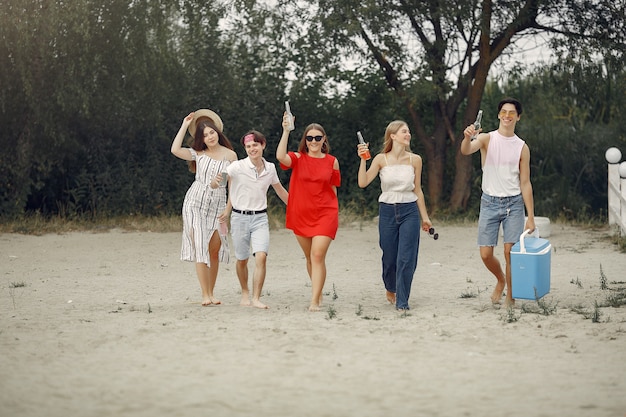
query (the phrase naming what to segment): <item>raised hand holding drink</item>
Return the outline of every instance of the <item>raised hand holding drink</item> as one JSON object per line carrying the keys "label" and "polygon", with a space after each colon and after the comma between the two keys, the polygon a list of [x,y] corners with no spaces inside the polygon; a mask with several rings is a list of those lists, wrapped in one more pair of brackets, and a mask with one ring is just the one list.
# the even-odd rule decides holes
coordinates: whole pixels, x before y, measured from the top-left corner
{"label": "raised hand holding drink", "polygon": [[477,117],[474,123],[474,127],[476,131],[476,133],[475,134],[471,136],[470,140],[475,140],[478,135],[478,131],[481,127],[481,123],[483,111],[481,110],[479,110]]}
{"label": "raised hand holding drink", "polygon": [[295,125],[293,115],[291,112],[290,108],[289,101],[285,101],[285,111],[287,115],[288,119],[288,124],[287,128],[289,131],[293,131],[295,129]]}
{"label": "raised hand holding drink", "polygon": [[[362,159],[367,160],[371,159],[371,155],[369,149],[367,149],[366,152],[359,154]],[[360,131],[357,131],[357,136],[359,144],[365,145],[366,144]]]}

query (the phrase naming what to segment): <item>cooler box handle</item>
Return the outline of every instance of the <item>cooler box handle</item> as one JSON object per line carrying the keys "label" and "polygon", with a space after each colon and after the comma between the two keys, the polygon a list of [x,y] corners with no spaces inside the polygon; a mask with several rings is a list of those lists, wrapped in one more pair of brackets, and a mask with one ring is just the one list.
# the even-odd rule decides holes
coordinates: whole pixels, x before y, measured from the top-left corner
{"label": "cooler box handle", "polygon": [[[526,229],[520,236],[520,253],[526,253],[525,244],[524,240],[526,236],[530,233],[530,229]],[[533,232],[533,233],[538,232],[538,230],[537,226]]]}
{"label": "cooler box handle", "polygon": [[525,245],[524,241],[525,237],[529,234],[530,230],[531,229],[526,229],[520,236],[520,253],[526,253]]}

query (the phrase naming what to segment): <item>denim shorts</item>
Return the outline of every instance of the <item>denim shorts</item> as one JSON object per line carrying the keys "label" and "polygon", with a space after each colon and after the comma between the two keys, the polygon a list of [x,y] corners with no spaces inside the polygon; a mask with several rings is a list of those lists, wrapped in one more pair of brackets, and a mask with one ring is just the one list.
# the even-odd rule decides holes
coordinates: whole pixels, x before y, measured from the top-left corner
{"label": "denim shorts", "polygon": [[478,246],[497,246],[500,227],[502,224],[504,243],[517,243],[523,231],[525,219],[524,204],[523,199],[521,194],[515,196],[505,197],[494,197],[483,193],[481,199],[479,222]]}
{"label": "denim shorts", "polygon": [[251,249],[253,254],[259,252],[263,252],[268,253],[270,240],[269,225],[267,213],[253,214],[251,215],[232,212],[231,217],[231,236],[234,248],[235,256],[237,260],[244,260],[249,258]]}

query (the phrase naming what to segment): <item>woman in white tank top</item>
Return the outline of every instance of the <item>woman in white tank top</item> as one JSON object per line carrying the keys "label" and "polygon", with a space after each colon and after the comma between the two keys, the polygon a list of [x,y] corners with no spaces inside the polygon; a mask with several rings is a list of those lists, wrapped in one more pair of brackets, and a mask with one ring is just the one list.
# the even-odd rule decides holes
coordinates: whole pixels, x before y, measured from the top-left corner
{"label": "woman in white tank top", "polygon": [[[379,174],[382,192],[379,198],[379,244],[382,250],[382,278],[385,286],[387,300],[399,310],[404,311],[410,308],[408,302],[413,278],[416,268],[419,249],[420,227],[427,232],[432,226],[427,211],[421,186],[422,158],[418,155],[411,153],[409,148],[411,136],[407,123],[398,120],[390,123],[386,128],[383,148],[382,152],[374,157],[368,170],[366,167],[366,160],[362,157],[358,173],[358,187],[365,188]],[[367,150],[368,144],[358,145],[358,154],[363,155]]]}

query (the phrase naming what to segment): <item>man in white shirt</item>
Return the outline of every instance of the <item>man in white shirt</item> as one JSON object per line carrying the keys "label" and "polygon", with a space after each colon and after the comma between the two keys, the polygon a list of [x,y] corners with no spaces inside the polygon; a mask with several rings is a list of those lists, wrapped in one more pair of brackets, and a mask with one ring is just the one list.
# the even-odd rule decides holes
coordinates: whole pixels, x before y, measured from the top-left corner
{"label": "man in white shirt", "polygon": [[[499,303],[506,286],[505,307],[514,306],[511,283],[511,249],[525,229],[535,231],[533,192],[530,177],[530,151],[526,143],[515,134],[515,127],[522,115],[522,105],[517,99],[505,98],[498,105],[499,126],[497,130],[482,134],[480,129],[476,130],[473,124],[466,127],[460,149],[462,154],[469,155],[481,150],[481,165],[483,170],[478,242],[481,258],[486,267],[498,280],[491,297],[493,304]],[[502,226],[504,242],[504,254],[507,269],[503,272],[499,261],[494,255],[494,248],[497,244],[500,226]],[[524,226],[524,205],[528,217]]]}
{"label": "man in white shirt", "polygon": [[[281,184],[274,165],[266,161],[263,157],[263,152],[266,146],[266,139],[262,133],[253,130],[242,137],[241,142],[245,149],[248,157],[231,163],[227,168],[228,178],[228,200],[224,218],[219,220],[225,221],[231,210],[230,218],[231,222],[231,233],[236,259],[236,269],[242,292],[240,304],[265,309],[270,308],[260,301],[261,294],[266,274],[266,260],[269,249],[269,225],[267,213],[267,190],[271,185],[281,200],[286,204],[288,200],[288,192]],[[255,267],[253,275],[253,292],[250,300],[248,284],[248,261],[251,250],[255,259]],[[219,180],[222,174],[218,174]]]}

